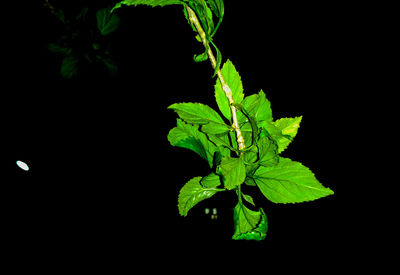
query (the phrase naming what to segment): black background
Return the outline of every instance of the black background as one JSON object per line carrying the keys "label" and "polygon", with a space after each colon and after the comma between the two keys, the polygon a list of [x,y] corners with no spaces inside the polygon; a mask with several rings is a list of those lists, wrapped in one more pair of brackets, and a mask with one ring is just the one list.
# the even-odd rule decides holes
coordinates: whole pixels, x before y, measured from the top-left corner
{"label": "black background", "polygon": [[[131,261],[135,254],[156,260],[169,255],[191,258],[195,250],[208,249],[200,258],[206,262],[215,261],[227,251],[233,255],[259,255],[270,264],[276,259],[286,262],[307,259],[335,267],[353,261],[352,253],[369,248],[365,241],[372,233],[371,222],[365,216],[373,213],[363,204],[362,186],[366,183],[358,178],[358,160],[364,158],[362,146],[357,147],[347,141],[352,138],[354,126],[362,117],[354,106],[354,102],[363,103],[357,95],[357,67],[362,66],[364,50],[356,41],[365,29],[353,16],[353,10],[345,4],[268,3],[262,6],[243,5],[240,1],[226,1],[225,19],[215,38],[224,60],[229,58],[239,71],[247,95],[263,90],[272,104],[274,118],[304,116],[298,135],[283,155],[307,165],[325,186],[334,190],[335,195],[304,204],[276,205],[255,194],[256,204],[265,210],[269,221],[269,233],[264,242],[232,241],[233,225],[232,209],[236,203],[234,193],[219,194],[193,208],[186,218],[180,217],[177,208],[177,195],[183,184],[193,177],[209,174],[207,164],[192,152],[170,146],[166,138],[169,130],[175,125],[176,115],[166,107],[175,102],[201,102],[217,108],[213,95],[212,69],[209,63],[194,64],[192,55],[203,51],[183,16],[181,7],[149,8],[145,7],[125,8],[118,11],[122,21],[119,29],[110,36],[112,53],[119,67],[117,76],[109,76],[103,72],[90,71],[73,80],[63,80],[59,73],[61,58],[47,51],[47,44],[59,36],[60,25],[40,0],[8,7],[8,16],[4,18],[3,51],[3,65],[7,70],[2,76],[2,91],[3,157],[6,180],[2,180],[3,228],[10,258],[24,256],[35,266],[45,262],[78,262],[100,257]],[[84,6],[87,1],[59,1],[59,6],[72,13]],[[204,214],[204,207],[218,208],[218,220],[212,220]],[[26,172],[15,166],[18,159],[29,164],[30,170]],[[88,7],[94,9],[114,1],[95,1]],[[309,266],[303,264],[293,266],[306,270]]]}

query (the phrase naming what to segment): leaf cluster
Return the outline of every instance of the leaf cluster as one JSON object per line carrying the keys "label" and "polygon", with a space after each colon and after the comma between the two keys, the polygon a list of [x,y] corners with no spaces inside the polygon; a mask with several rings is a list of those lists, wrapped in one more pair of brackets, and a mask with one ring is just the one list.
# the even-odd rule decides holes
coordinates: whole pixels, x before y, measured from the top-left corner
{"label": "leaf cluster", "polygon": [[87,6],[83,8],[76,14],[72,16],[67,16],[63,9],[59,7],[50,6],[50,10],[62,25],[62,29],[61,34],[57,40],[48,45],[49,51],[62,56],[62,60],[60,69],[60,73],[63,78],[69,79],[75,77],[81,72],[83,68],[88,68],[93,65],[100,65],[107,69],[110,73],[115,74],[118,68],[110,53],[110,48],[106,37],[118,29],[120,23],[120,19],[118,15],[110,13],[110,8],[103,8],[93,11]]}
{"label": "leaf cluster", "polygon": [[210,174],[203,177],[195,177],[183,186],[180,192],[178,200],[179,213],[185,217],[191,208],[201,201],[210,197],[221,191],[235,190],[238,196],[238,203],[234,209],[235,232],[232,239],[261,240],[265,238],[268,228],[266,215],[263,209],[253,210],[249,207],[256,207],[253,198],[242,191],[242,185],[248,188],[258,188],[267,199],[275,203],[296,203],[314,200],[334,193],[319,183],[312,172],[302,164],[280,156],[296,135],[299,128],[302,117],[273,119],[271,104],[262,90],[258,93],[245,96],[240,76],[229,59],[223,66],[221,72],[231,88],[238,112],[239,123],[246,145],[245,150],[239,150],[237,145],[235,132],[232,126],[232,119],[229,103],[223,93],[219,80],[216,81],[214,94],[220,113],[205,104],[197,103],[177,103],[167,107],[178,114],[177,126],[169,132],[168,139],[171,145],[188,149],[196,153],[208,163],[211,169]]}
{"label": "leaf cluster", "polygon": [[[220,52],[213,42],[213,38],[223,19],[224,13],[224,5],[222,0],[124,0],[114,6],[113,11],[125,5],[130,6],[144,5],[151,6],[184,5],[184,13],[189,24],[197,34],[196,39],[205,46],[205,52],[194,56],[195,62],[201,62],[210,58],[209,51],[212,46],[216,52],[217,57],[214,75],[220,72],[232,92],[232,97],[240,130],[245,142],[244,149],[239,150],[235,128],[233,126],[232,107],[226,96],[219,77],[216,81],[214,88],[215,99],[219,110],[217,111],[205,104],[187,102],[171,104],[168,108],[176,112],[178,116],[176,127],[170,130],[167,138],[172,146],[189,149],[197,154],[207,162],[210,168],[209,175],[193,177],[181,188],[178,198],[178,207],[180,215],[185,216],[196,205],[220,192],[235,191],[239,200],[234,209],[234,233],[232,238],[236,240],[265,240],[268,228],[267,216],[262,208],[257,209],[253,198],[245,192],[245,188],[256,188],[272,203],[299,203],[313,200],[333,194],[332,190],[323,186],[309,169],[300,163],[280,156],[297,135],[302,117],[274,119],[270,102],[262,90],[255,94],[245,95],[241,78],[234,65],[228,59],[220,69],[222,57]],[[200,22],[202,30],[195,26],[189,15],[190,10],[194,11]]]}

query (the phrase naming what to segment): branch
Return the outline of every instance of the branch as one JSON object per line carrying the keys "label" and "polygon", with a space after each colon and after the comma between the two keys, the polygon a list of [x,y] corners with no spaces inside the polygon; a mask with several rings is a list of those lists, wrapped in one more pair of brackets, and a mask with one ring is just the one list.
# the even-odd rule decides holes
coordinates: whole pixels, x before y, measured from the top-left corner
{"label": "branch", "polygon": [[[232,127],[235,129],[238,146],[239,152],[245,148],[245,144],[243,136],[241,131],[239,125],[237,117],[237,111],[233,97],[232,92],[229,86],[225,80],[222,74],[220,69],[218,69],[217,74],[222,86],[224,92],[229,102],[231,111],[232,119]],[[195,27],[200,37],[205,48],[208,49],[207,52],[210,62],[214,70],[216,68],[217,64],[216,60],[211,49],[208,45],[208,41],[205,33],[194,11],[190,7],[186,5],[185,7],[187,11],[189,20]]]}

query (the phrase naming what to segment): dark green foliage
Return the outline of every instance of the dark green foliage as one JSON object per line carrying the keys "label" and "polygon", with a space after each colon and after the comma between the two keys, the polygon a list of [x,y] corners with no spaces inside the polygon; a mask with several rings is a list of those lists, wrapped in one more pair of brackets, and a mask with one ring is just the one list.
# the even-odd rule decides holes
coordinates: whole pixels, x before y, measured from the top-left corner
{"label": "dark green foliage", "polygon": [[96,10],[85,7],[80,10],[77,14],[68,16],[65,15],[62,8],[50,6],[52,14],[58,19],[62,26],[61,34],[57,40],[49,44],[48,48],[51,52],[59,55],[62,57],[60,73],[63,78],[70,79],[95,66],[105,67],[112,75],[117,72],[118,68],[113,59],[110,53],[110,48],[106,37],[118,29],[120,22],[119,16],[115,14],[111,14],[109,8],[103,8]]}

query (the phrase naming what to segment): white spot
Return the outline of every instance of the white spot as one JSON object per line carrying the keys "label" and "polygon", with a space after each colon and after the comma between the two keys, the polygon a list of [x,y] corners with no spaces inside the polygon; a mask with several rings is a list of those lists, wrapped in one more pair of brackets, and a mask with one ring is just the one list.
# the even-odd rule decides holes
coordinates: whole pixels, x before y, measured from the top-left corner
{"label": "white spot", "polygon": [[209,208],[205,208],[205,213],[206,215],[210,213],[210,209]]}
{"label": "white spot", "polygon": [[29,170],[29,166],[25,163],[21,161],[17,161],[16,163],[22,170],[27,171]]}

